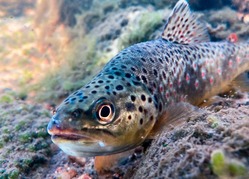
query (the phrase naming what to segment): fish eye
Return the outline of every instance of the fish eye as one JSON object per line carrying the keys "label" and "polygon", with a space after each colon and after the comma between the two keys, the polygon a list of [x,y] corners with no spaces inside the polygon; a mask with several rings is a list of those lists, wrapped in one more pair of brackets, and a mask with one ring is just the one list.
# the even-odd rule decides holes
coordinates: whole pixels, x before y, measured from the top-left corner
{"label": "fish eye", "polygon": [[82,112],[82,110],[81,109],[78,109],[74,110],[71,114],[71,116],[75,119],[79,118],[81,116]]}
{"label": "fish eye", "polygon": [[98,109],[97,107],[96,115],[98,119],[99,123],[104,124],[110,123],[113,120],[114,116],[114,108],[112,104],[104,104],[106,103],[99,105]]}

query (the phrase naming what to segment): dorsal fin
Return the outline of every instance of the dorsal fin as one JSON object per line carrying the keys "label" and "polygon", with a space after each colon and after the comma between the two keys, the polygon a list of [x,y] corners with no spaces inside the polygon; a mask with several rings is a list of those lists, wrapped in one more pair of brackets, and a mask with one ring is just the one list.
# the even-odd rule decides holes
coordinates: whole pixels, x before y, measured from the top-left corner
{"label": "dorsal fin", "polygon": [[196,14],[191,13],[188,3],[184,0],[179,0],[177,4],[175,6],[173,10],[166,23],[162,37],[164,39],[175,43],[186,44],[205,42],[209,41],[209,36],[207,30],[207,29],[204,24],[200,23]]}

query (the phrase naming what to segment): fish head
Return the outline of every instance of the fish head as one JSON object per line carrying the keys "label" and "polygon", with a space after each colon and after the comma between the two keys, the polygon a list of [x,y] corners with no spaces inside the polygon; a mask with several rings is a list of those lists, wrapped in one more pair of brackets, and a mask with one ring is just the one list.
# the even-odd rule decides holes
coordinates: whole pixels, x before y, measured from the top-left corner
{"label": "fish head", "polygon": [[73,156],[96,156],[112,154],[128,150],[135,147],[143,142],[155,123],[155,114],[156,110],[150,94],[145,91],[143,87],[138,85],[135,87],[128,83],[119,79],[105,80],[105,77],[95,79],[87,85],[72,94],[68,97],[57,107],[47,128],[48,132],[52,137],[52,141],[56,144],[66,153]]}

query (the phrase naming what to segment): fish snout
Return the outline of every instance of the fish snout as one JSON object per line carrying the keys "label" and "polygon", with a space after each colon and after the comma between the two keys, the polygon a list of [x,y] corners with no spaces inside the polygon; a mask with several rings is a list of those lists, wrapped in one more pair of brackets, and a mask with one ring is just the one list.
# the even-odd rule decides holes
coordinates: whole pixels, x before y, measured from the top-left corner
{"label": "fish snout", "polygon": [[56,115],[52,116],[52,117],[47,127],[47,130],[50,135],[52,135],[57,131],[62,130],[62,127],[61,122],[58,117],[59,116]]}

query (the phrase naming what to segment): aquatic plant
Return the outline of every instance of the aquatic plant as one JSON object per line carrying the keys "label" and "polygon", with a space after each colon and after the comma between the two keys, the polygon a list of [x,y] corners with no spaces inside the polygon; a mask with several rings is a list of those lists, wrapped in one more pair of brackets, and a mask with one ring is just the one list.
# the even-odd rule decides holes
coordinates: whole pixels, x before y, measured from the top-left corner
{"label": "aquatic plant", "polygon": [[131,45],[137,43],[150,40],[152,39],[151,36],[159,27],[163,25],[163,16],[164,18],[162,11],[156,11],[152,12],[143,12],[140,16],[138,22],[139,23],[130,24],[127,31],[123,34],[119,43],[120,45],[120,49],[122,49]]}
{"label": "aquatic plant", "polygon": [[213,172],[220,177],[242,176],[246,175],[247,171],[247,169],[245,165],[239,161],[238,161],[234,159],[229,159],[228,156],[226,156],[223,150],[217,149],[218,150],[214,150],[211,155],[211,164]]}

